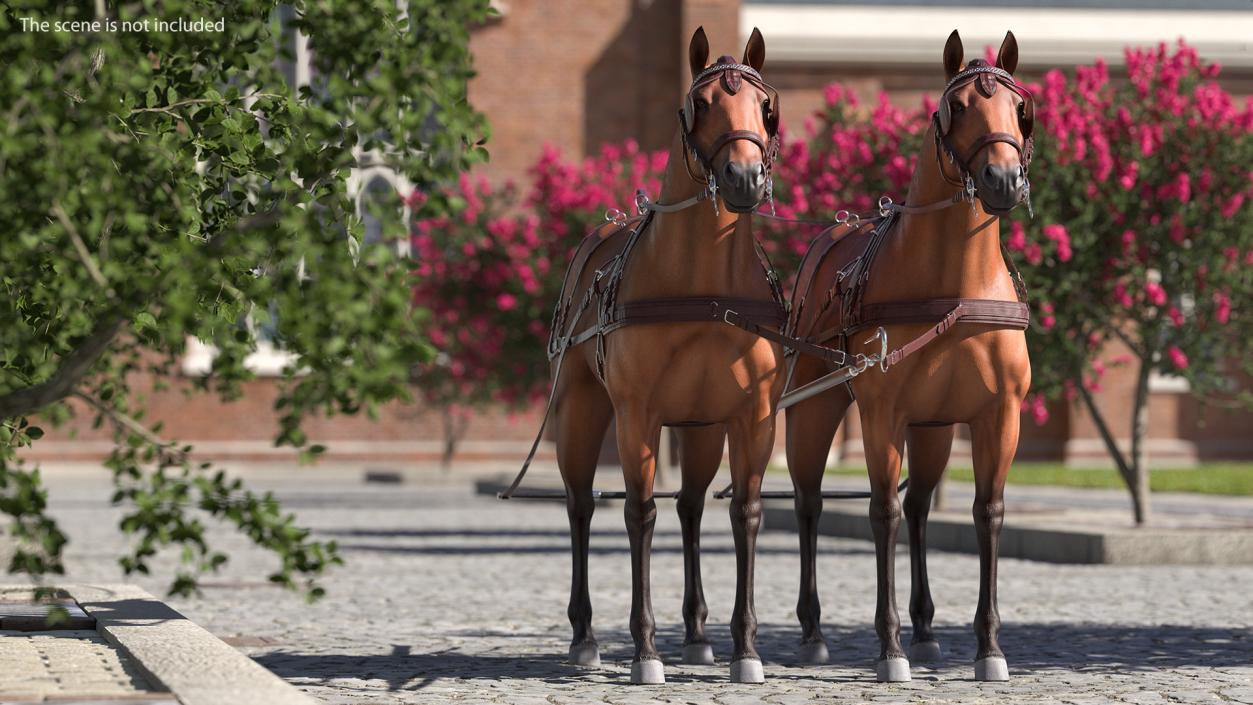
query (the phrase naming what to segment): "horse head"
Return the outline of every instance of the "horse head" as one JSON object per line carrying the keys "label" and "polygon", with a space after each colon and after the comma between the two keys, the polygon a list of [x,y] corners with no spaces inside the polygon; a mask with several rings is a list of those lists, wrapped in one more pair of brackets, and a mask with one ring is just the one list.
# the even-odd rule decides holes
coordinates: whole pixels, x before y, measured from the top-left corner
{"label": "horse head", "polygon": [[1018,48],[1013,32],[1007,32],[994,65],[975,58],[962,67],[963,49],[959,34],[955,29],[947,41],[943,55],[947,81],[933,118],[937,152],[947,153],[950,161],[961,173],[952,177],[941,162],[941,172],[947,180],[960,185],[979,198],[985,210],[994,215],[1004,215],[1020,203],[1029,202],[1028,169],[1031,157],[1034,108],[1031,94],[1013,78],[1018,61]]}
{"label": "horse head", "polygon": [[[726,54],[709,66],[709,45],[703,28],[698,28],[692,36],[689,47],[689,61],[693,80],[679,112],[680,128],[688,170],[694,179],[714,185],[729,210],[738,213],[750,212],[770,195],[770,173],[777,146],[779,111],[778,93],[760,76],[766,52],[761,32],[754,28],[740,61]],[[703,173],[699,176],[693,172],[689,153],[695,157]]]}

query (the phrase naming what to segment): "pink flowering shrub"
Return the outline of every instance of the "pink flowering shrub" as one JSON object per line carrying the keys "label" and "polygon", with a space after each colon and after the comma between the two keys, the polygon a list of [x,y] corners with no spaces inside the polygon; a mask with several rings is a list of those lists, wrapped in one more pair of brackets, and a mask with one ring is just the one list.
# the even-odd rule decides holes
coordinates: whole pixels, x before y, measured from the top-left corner
{"label": "pink flowering shrub", "polygon": [[1140,378],[1146,381],[1150,371],[1187,377],[1198,393],[1225,393],[1233,363],[1249,364],[1243,347],[1253,331],[1253,316],[1231,302],[1253,300],[1253,217],[1247,204],[1253,193],[1253,107],[1248,100],[1240,107],[1215,81],[1219,67],[1202,62],[1193,48],[1181,44],[1125,52],[1129,81],[1112,82],[1104,62],[1078,68],[1073,77],[1051,70],[1034,90],[1037,107],[1036,155],[1031,174],[1037,216],[1033,222],[1018,214],[1005,241],[1019,263],[1032,294],[1036,326],[1030,337],[1034,390],[1051,396],[1071,392],[1094,389],[1105,367],[1099,356],[1107,342],[1119,338],[1141,365]]}

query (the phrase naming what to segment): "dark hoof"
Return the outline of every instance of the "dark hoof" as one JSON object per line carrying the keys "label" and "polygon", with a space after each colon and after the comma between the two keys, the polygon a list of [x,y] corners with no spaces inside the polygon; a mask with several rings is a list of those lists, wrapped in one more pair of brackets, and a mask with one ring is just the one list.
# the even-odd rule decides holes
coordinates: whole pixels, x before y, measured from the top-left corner
{"label": "dark hoof", "polygon": [[599,667],[601,663],[598,646],[596,642],[584,642],[577,644],[571,644],[569,651],[569,663],[579,666],[595,667]]}
{"label": "dark hoof", "polygon": [[823,639],[818,641],[806,642],[801,643],[798,650],[798,658],[800,662],[805,665],[823,665],[828,663],[830,658],[827,644]]}
{"label": "dark hoof", "polygon": [[631,668],[630,683],[636,685],[659,685],[665,683],[664,668],[663,663],[656,659],[646,659],[633,662]]}
{"label": "dark hoof", "polygon": [[879,682],[909,682],[911,678],[910,665],[908,659],[898,657],[879,660],[876,666],[876,677]]}
{"label": "dark hoof", "polygon": [[942,657],[942,651],[939,643],[935,640],[928,640],[911,644],[909,651],[909,658],[911,662],[932,663],[940,661]]}
{"label": "dark hoof", "polygon": [[683,645],[682,659],[682,663],[690,665],[703,665],[710,666],[715,664],[715,659],[711,644],[707,643],[692,643]]}

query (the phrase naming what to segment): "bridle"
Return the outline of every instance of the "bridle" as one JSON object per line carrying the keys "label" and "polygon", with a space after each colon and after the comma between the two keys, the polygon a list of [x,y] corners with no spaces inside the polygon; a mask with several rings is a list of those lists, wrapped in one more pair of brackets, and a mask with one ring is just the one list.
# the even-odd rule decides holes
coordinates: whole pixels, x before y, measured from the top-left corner
{"label": "bridle", "polygon": [[[720,61],[696,74],[684,98],[683,105],[678,114],[685,169],[694,181],[706,185],[706,189],[696,197],[668,206],[651,202],[637,193],[637,208],[666,212],[680,210],[703,200],[713,200],[717,212],[717,181],[712,161],[722,149],[734,142],[742,140],[751,142],[761,149],[766,176],[766,198],[773,207],[772,168],[778,153],[779,99],[777,91],[764,80],[758,71],[749,65]],[[695,92],[715,80],[721,80],[724,90],[731,95],[737,94],[745,81],[764,92],[768,98],[764,118],[768,139],[764,139],[757,132],[749,130],[730,130],[717,137],[706,152],[694,139],[693,132],[696,126]],[[698,176],[692,168],[691,155],[695,155],[702,173]]]}
{"label": "bridle", "polygon": [[[949,80],[941,94],[938,107],[932,117],[935,129],[936,157],[940,173],[946,182],[963,189],[965,197],[973,202],[977,189],[970,165],[979,152],[993,144],[1004,143],[1013,147],[1017,152],[1026,179],[1033,153],[1034,102],[1030,92],[1018,83],[1009,72],[977,59],[971,61],[967,67]],[[1024,141],[1020,142],[1016,136],[1005,132],[992,132],[982,135],[962,153],[950,142],[949,135],[952,124],[949,96],[951,92],[975,81],[979,92],[986,97],[991,97],[999,86],[1004,86],[1022,99],[1018,109],[1019,128]],[[944,154],[958,170],[957,178],[951,177],[944,167],[943,158]],[[1032,210],[1030,199],[1030,182],[1027,178],[1023,200],[1030,214]]]}

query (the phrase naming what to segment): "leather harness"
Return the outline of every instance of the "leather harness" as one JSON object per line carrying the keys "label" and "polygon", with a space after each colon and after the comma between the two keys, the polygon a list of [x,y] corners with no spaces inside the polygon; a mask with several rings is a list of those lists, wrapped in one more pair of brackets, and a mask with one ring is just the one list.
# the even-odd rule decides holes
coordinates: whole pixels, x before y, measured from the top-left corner
{"label": "leather harness", "polygon": [[[935,113],[937,161],[943,150],[960,167],[964,190],[949,200],[925,206],[896,205],[882,198],[878,215],[864,221],[860,219],[839,239],[828,236],[832,228],[850,224],[847,213],[812,242],[802,261],[791,307],[784,298],[777,275],[759,241],[753,239],[759,260],[771,287],[773,301],[732,297],[691,297],[617,301],[618,290],[633,248],[649,227],[656,212],[674,212],[711,199],[717,209],[717,188],[711,161],[722,148],[737,140],[748,140],[761,148],[767,173],[777,152],[778,96],[752,67],[721,61],[695,77],[679,115],[685,162],[691,174],[688,152],[695,154],[704,172],[705,192],[680,204],[653,204],[640,192],[636,199],[641,215],[629,218],[617,211],[606,215],[613,222],[588,233],[573,257],[553,315],[547,353],[559,376],[565,352],[592,339],[596,340],[596,374],[604,383],[605,335],[627,326],[665,323],[722,322],[782,345],[788,357],[798,353],[816,356],[837,367],[859,366],[861,371],[876,363],[884,371],[931,343],[959,322],[1022,330],[1029,325],[1029,309],[1021,275],[1008,257],[1018,300],[1014,302],[979,299],[941,299],[862,303],[876,253],[902,214],[937,211],[975,197],[968,165],[978,151],[995,142],[1009,142],[1022,155],[1024,170],[1032,154],[1029,125],[1024,122],[1025,149],[1011,134],[995,133],[984,136],[960,159],[947,140],[950,117]],[[744,79],[767,92],[769,143],[754,132],[736,129],[718,137],[708,154],[690,139],[695,119],[692,96],[695,89],[719,76],[731,76],[735,85]],[[821,265],[838,244],[863,236],[867,244],[838,275],[821,302],[816,321],[838,300],[842,309],[839,326],[804,338],[797,335],[800,317]],[[874,358],[846,353],[848,336],[875,325],[936,323],[924,333],[889,353],[882,331],[883,354]],[[595,251],[604,243],[629,228],[624,247],[599,270],[577,305],[565,291],[566,284],[577,281]],[[1001,82],[1030,100],[1006,72],[975,61],[947,84],[940,103],[947,110],[947,92],[972,80]],[[555,398],[558,382],[554,379],[543,421],[529,455],[510,487],[497,496],[508,500],[520,484],[535,455]],[[597,322],[576,333],[574,328],[591,305],[597,304]],[[616,225],[618,229],[606,234],[605,226]]]}

